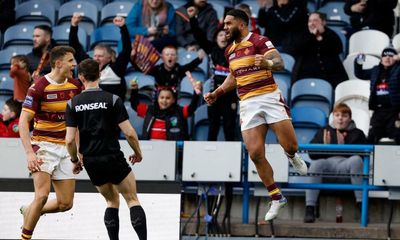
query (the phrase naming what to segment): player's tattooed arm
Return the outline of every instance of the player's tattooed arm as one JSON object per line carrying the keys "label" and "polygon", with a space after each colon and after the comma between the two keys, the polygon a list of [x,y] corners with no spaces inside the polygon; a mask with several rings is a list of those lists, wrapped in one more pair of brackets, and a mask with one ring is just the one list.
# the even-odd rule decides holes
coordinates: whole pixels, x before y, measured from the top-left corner
{"label": "player's tattooed arm", "polygon": [[268,69],[274,71],[280,71],[284,69],[284,63],[278,51],[274,50],[267,52],[264,56],[268,64]]}

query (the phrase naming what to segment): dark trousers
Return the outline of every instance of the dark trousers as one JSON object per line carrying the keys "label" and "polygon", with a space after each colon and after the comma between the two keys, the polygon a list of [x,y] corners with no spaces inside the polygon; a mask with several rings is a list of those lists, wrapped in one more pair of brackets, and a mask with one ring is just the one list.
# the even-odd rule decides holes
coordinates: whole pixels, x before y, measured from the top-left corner
{"label": "dark trousers", "polygon": [[221,117],[222,119],[222,123],[225,137],[225,141],[235,141],[235,128],[238,127],[236,122],[237,116],[237,111],[238,105],[237,96],[235,91],[231,91],[219,97],[215,103],[208,107],[209,128],[208,137],[208,141],[216,141],[218,136],[219,129],[221,124]]}
{"label": "dark trousers", "polygon": [[396,121],[399,121],[399,111],[391,109],[379,109],[375,110],[371,118],[370,124],[370,128],[368,136],[368,142],[372,144],[378,143],[380,139],[386,137],[391,138],[395,140],[396,144],[400,144],[400,128],[395,126]]}

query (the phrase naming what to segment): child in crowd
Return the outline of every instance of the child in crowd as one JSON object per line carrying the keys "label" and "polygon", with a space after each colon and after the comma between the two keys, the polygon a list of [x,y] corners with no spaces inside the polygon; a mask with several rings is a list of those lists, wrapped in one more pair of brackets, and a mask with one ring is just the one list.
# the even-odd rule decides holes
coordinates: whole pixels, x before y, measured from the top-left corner
{"label": "child in crowd", "polygon": [[194,93],[191,103],[189,105],[182,107],[177,104],[177,100],[176,91],[170,87],[159,88],[157,92],[157,98],[153,105],[148,105],[143,103],[139,103],[138,89],[138,85],[133,85],[130,100],[131,106],[137,113],[139,117],[143,117],[144,119],[143,129],[141,137],[144,140],[151,140],[155,139],[162,140],[188,140],[189,137],[188,130],[187,118],[193,114],[197,107],[200,96]]}
{"label": "child in crowd", "polygon": [[29,70],[29,63],[28,58],[24,55],[16,55],[11,58],[11,63],[10,76],[14,81],[14,90],[13,99],[19,102],[23,102],[25,99],[28,89],[32,83],[32,79]]}
{"label": "child in crowd", "polygon": [[18,138],[19,136],[19,131],[18,127],[19,121],[19,116],[21,112],[22,105],[21,102],[16,101],[11,98],[10,99],[6,101],[4,106],[3,107],[2,112],[0,115],[0,137],[10,137]]}

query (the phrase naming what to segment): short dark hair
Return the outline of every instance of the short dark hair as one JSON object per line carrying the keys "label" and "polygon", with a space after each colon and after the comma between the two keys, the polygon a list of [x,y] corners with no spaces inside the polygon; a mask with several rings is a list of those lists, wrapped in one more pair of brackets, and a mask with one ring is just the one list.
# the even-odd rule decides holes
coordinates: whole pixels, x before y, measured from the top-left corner
{"label": "short dark hair", "polygon": [[38,25],[33,28],[35,29],[40,29],[44,31],[50,35],[51,37],[53,32],[53,31],[51,27],[47,25]]}
{"label": "short dark hair", "polygon": [[10,111],[15,113],[17,119],[20,115],[22,107],[22,103],[17,101],[12,98],[11,98],[9,99],[5,102],[5,106],[6,105],[9,107]]}
{"label": "short dark hair", "polygon": [[238,9],[232,9],[228,11],[226,15],[228,15],[232,16],[236,19],[240,19],[241,20],[247,25],[249,24],[249,18],[247,14],[242,10]]}
{"label": "short dark hair", "polygon": [[321,12],[315,11],[316,12],[311,12],[310,15],[313,14],[317,14],[320,18],[322,21],[326,21],[327,17],[327,14]]}
{"label": "short dark hair", "polygon": [[79,63],[78,68],[78,74],[83,75],[84,78],[88,81],[93,82],[99,79],[100,76],[99,63],[92,59],[86,59]]}
{"label": "short dark hair", "polygon": [[72,53],[74,56],[75,52],[74,48],[70,47],[71,46],[67,46],[63,45],[65,46],[57,46],[53,48],[52,49],[50,52],[50,64],[53,69],[54,69],[56,60],[62,59],[66,54],[67,53]]}

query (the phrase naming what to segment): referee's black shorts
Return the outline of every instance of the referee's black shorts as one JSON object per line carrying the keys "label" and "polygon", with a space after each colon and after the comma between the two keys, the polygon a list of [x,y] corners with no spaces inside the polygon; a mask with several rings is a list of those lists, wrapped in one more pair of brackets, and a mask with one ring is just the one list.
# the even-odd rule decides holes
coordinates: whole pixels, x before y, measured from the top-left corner
{"label": "referee's black shorts", "polygon": [[91,181],[95,186],[99,186],[103,185],[107,183],[118,184],[131,172],[131,168],[128,164],[122,152],[118,152],[120,153],[106,155],[94,156],[84,156],[83,160],[84,166],[89,176]]}

